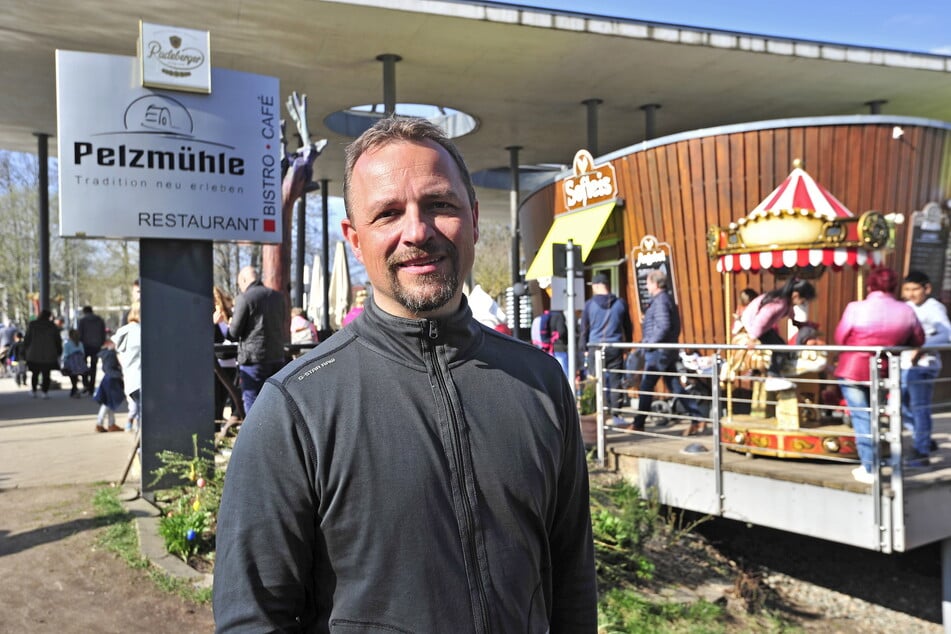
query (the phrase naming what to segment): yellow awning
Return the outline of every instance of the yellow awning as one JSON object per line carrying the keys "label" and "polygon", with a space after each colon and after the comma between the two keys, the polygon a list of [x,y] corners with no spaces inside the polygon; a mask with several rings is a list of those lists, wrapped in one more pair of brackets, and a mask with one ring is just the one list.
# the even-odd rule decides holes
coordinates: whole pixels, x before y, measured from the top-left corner
{"label": "yellow awning", "polygon": [[587,258],[617,202],[613,200],[611,202],[603,203],[583,209],[562,214],[555,217],[553,223],[526,274],[526,279],[529,280],[553,276],[553,260],[552,245],[556,243],[566,243],[570,238],[574,245],[581,247],[583,262]]}

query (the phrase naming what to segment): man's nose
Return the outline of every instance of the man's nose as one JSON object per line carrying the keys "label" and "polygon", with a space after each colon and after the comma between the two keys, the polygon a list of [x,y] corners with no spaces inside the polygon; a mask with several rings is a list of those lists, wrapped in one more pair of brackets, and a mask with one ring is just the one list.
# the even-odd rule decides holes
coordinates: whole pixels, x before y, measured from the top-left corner
{"label": "man's nose", "polygon": [[432,223],[432,217],[417,209],[411,209],[406,211],[403,217],[402,232],[402,238],[405,243],[412,244],[421,244],[426,242],[433,236],[434,230]]}

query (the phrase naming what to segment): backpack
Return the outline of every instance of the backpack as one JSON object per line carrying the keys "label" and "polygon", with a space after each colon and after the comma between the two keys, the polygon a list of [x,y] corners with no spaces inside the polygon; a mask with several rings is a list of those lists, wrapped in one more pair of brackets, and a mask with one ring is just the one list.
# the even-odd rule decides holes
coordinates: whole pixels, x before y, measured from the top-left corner
{"label": "backpack", "polygon": [[539,348],[552,355],[554,342],[558,339],[558,332],[553,333],[551,329],[551,315],[549,311],[545,311],[541,316],[540,321],[540,343]]}

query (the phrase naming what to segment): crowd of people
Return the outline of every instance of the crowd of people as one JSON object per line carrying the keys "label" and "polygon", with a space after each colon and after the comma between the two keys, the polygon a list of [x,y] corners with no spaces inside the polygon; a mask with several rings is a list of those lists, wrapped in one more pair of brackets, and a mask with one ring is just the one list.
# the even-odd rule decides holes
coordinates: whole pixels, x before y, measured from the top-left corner
{"label": "crowd of people", "polygon": [[[927,274],[912,270],[901,280],[892,269],[877,267],[868,275],[865,299],[848,304],[834,331],[835,344],[857,346],[911,346],[901,356],[902,423],[912,436],[912,451],[905,464],[910,467],[926,466],[937,447],[932,434],[932,401],[941,365],[941,353],[927,350],[931,346],[951,344],[951,325],[945,305],[932,296],[933,289]],[[818,324],[808,320],[808,304],[816,298],[816,289],[809,281],[791,277],[781,286],[764,293],[745,287],[739,294],[731,328],[732,342],[746,345],[750,352],[737,354],[762,378],[766,392],[779,392],[796,387],[786,377],[795,365],[798,352],[764,351],[758,345],[810,345],[823,342]],[[643,432],[656,394],[655,387],[662,379],[669,394],[678,398],[691,422],[685,436],[706,432],[706,410],[696,398],[684,397],[685,388],[678,375],[679,349],[641,347],[627,355],[618,347],[606,347],[604,354],[603,383],[604,401],[612,414],[609,425]],[[579,315],[579,381],[594,371],[590,344],[632,342],[627,304],[610,291],[608,275],[598,272],[589,283],[592,292]],[[874,457],[869,411],[869,352],[842,352],[833,372],[841,397],[855,431],[861,464],[852,471],[854,479],[871,483]],[[648,299],[641,318],[641,343],[677,344],[681,333],[680,311],[668,289],[666,273],[653,269],[644,278]],[[545,309],[533,320],[532,344],[558,357],[556,342],[563,339],[564,313]],[[624,374],[636,375],[636,408],[632,423],[623,417],[629,411],[623,408],[624,390],[618,387]]]}

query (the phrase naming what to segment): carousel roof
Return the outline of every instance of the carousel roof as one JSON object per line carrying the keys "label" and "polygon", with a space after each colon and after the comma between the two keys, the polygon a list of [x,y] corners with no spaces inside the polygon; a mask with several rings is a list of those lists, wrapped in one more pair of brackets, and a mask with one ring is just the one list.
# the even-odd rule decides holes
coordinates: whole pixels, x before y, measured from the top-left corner
{"label": "carousel roof", "polygon": [[717,258],[716,269],[721,272],[771,270],[821,273],[824,268],[858,267],[867,264],[877,265],[883,261],[883,253],[877,250],[884,245],[883,234],[887,239],[887,227],[882,228],[883,217],[871,211],[858,218],[842,203],[810,176],[796,159],[793,169],[786,179],[746,216],[724,228],[710,227],[709,246],[710,255]]}
{"label": "carousel roof", "polygon": [[842,217],[853,217],[852,212],[801,168],[800,162],[796,160],[792,171],[782,183],[741,221],[769,215],[777,215],[784,211],[811,211],[818,217],[830,220]]}

